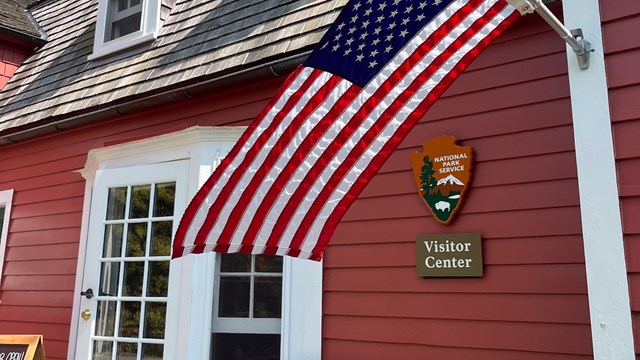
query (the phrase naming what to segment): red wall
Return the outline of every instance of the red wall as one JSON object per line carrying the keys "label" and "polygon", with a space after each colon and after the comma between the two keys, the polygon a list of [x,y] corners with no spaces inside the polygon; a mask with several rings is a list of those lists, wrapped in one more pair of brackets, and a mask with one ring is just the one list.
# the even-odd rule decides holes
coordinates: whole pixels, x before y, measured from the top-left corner
{"label": "red wall", "polygon": [[179,130],[196,125],[245,125],[264,106],[282,79],[276,79],[266,83],[259,83],[248,89],[241,89],[225,94],[219,93],[184,104],[180,103],[134,116],[115,119],[102,124],[64,132],[30,141],[0,146],[0,189],[15,189],[5,264],[0,291],[0,334],[44,334],[47,359],[66,359],[71,317],[71,310],[74,294],[75,278],[85,182],[77,170],[84,167],[87,152],[91,149]]}
{"label": "red wall", "polygon": [[[573,137],[565,54],[563,41],[534,15],[520,21],[484,53],[446,93],[412,132],[359,197],[338,228],[326,255],[325,265],[324,354],[325,359],[556,359],[592,359],[592,352]],[[417,192],[412,175],[410,154],[420,150],[423,141],[445,134],[457,136],[461,144],[473,146],[476,154],[475,171],[468,197],[452,226],[444,226],[431,219]],[[479,279],[423,279],[416,276],[415,241],[417,234],[460,233],[480,232],[483,238],[484,276]]]}
{"label": "red wall", "polygon": [[0,92],[4,87],[8,81],[13,75],[19,66],[21,65],[25,58],[27,53],[26,52],[7,43],[0,42]]}
{"label": "red wall", "polygon": [[[534,16],[523,19],[492,45],[444,96],[391,157],[345,216],[328,249],[325,257],[323,359],[351,359],[590,359],[591,343],[570,108],[563,42]],[[70,326],[76,267],[85,181],[75,170],[83,168],[89,149],[200,125],[245,125],[263,106],[282,80],[276,79],[148,112],[10,145],[0,145],[0,189],[16,189],[5,266],[0,292],[0,333],[44,333],[47,359],[65,359]],[[430,218],[414,187],[409,157],[427,139],[445,134],[453,135],[475,149],[477,159],[472,187],[464,206],[453,226],[442,226]],[[417,234],[479,232],[483,235],[484,277],[477,279],[420,279],[415,272],[415,238]]]}
{"label": "red wall", "polygon": [[636,353],[640,358],[640,275],[640,221],[640,150],[640,72],[637,68],[640,63],[640,39],[636,36],[630,36],[626,34],[635,34],[640,26],[640,2],[631,0],[622,1],[601,1],[601,13],[603,24],[603,37],[610,99],[610,103],[620,195],[627,265],[628,269]]}

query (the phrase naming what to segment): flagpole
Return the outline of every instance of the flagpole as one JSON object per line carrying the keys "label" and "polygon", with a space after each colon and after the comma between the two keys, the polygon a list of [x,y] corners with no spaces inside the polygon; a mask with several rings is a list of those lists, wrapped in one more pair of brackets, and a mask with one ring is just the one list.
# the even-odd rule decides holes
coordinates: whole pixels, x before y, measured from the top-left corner
{"label": "flagpole", "polygon": [[584,39],[581,28],[571,30],[567,29],[564,25],[548,8],[541,0],[506,0],[513,6],[524,15],[535,11],[546,21],[575,52],[580,69],[584,70],[589,68],[589,64],[590,52],[592,51],[590,42]]}

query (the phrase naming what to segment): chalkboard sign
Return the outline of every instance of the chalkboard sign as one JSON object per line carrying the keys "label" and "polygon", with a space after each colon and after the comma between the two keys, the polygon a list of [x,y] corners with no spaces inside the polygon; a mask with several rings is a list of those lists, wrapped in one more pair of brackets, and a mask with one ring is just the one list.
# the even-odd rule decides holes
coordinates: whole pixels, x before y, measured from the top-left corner
{"label": "chalkboard sign", "polygon": [[45,360],[44,348],[43,348],[41,335],[0,335],[0,360]]}

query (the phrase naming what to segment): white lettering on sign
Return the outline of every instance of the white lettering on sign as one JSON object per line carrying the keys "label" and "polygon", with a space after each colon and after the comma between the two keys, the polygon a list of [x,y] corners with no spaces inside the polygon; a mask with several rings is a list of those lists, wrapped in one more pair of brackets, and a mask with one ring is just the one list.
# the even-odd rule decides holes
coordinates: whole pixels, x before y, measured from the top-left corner
{"label": "white lettering on sign", "polygon": [[447,259],[436,259],[432,256],[430,256],[425,259],[425,263],[426,267],[431,269],[435,268],[439,269],[446,268],[470,268],[471,266],[472,259],[459,259],[454,257]]}
{"label": "white lettering on sign", "polygon": [[0,353],[0,360],[24,360],[25,352],[9,352],[7,353]]}
{"label": "white lettering on sign", "polygon": [[471,244],[470,242],[462,243],[458,243],[447,240],[443,243],[440,243],[436,240],[430,240],[428,241],[424,241],[427,251],[430,252],[440,253],[445,252],[469,252]]}

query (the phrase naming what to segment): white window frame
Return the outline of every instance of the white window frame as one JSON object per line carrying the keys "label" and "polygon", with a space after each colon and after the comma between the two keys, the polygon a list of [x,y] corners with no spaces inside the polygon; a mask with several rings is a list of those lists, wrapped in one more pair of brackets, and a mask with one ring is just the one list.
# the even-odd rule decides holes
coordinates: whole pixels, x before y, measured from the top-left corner
{"label": "white window frame", "polygon": [[[244,131],[244,127],[201,127],[197,126],[182,131],[124,144],[93,150],[89,154],[85,168],[80,171],[86,180],[84,206],[75,290],[77,295],[81,292],[88,232],[89,213],[93,183],[98,170],[119,168],[187,159],[188,165],[188,198],[191,199]],[[210,252],[205,254],[191,255],[172,260],[172,278],[177,278],[178,291],[171,291],[179,295],[175,298],[170,298],[168,306],[178,306],[180,311],[169,314],[166,320],[166,333],[165,358],[173,359],[208,360],[210,355],[216,263],[216,253]],[[321,360],[322,296],[322,263],[284,257],[283,268],[283,308],[281,326],[281,360]],[[81,309],[81,296],[74,297],[69,348],[70,359],[75,358],[76,342]]]}
{"label": "white window frame", "polygon": [[8,237],[8,232],[11,209],[12,205],[13,193],[13,189],[9,190],[0,191],[0,206],[5,208],[2,228],[0,232],[0,289],[2,282],[3,267]]}
{"label": "white window frame", "polygon": [[109,41],[105,41],[105,36],[110,30],[110,26],[109,5],[112,0],[99,0],[94,41],[93,52],[87,59],[92,60],[108,55],[142,44],[151,42],[156,39],[159,30],[160,22],[161,0],[142,0],[141,29],[137,31]]}

